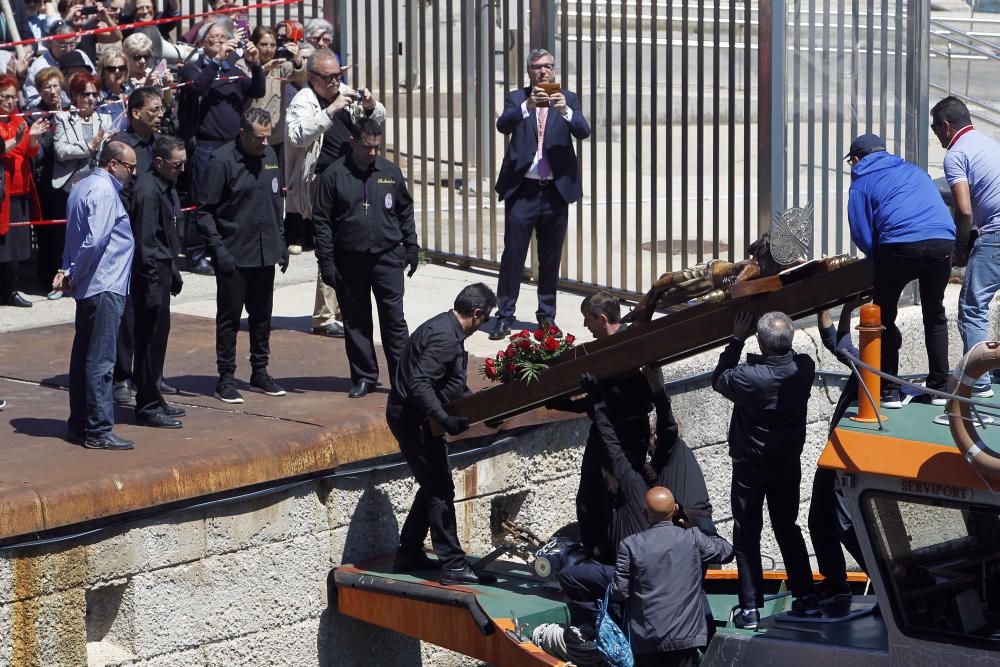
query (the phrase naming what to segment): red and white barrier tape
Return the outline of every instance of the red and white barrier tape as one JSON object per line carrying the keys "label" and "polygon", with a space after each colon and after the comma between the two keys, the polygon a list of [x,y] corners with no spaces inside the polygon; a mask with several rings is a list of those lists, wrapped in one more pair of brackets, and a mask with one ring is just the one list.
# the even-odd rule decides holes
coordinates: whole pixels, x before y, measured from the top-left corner
{"label": "red and white barrier tape", "polygon": [[[65,219],[50,219],[48,220],[39,220],[19,222],[14,222],[10,223],[10,227],[40,226],[53,225],[66,224],[67,220]],[[182,212],[190,212],[196,210],[196,206],[182,208]]]}
{"label": "red and white barrier tape", "polygon": [[178,22],[183,20],[203,18],[214,15],[243,12],[252,9],[272,7],[291,4],[296,4],[304,0],[275,0],[273,1],[253,4],[241,7],[233,7],[194,14],[162,18],[90,29],[69,33],[25,39],[0,44],[0,49],[51,41],[64,40],[124,30]]}

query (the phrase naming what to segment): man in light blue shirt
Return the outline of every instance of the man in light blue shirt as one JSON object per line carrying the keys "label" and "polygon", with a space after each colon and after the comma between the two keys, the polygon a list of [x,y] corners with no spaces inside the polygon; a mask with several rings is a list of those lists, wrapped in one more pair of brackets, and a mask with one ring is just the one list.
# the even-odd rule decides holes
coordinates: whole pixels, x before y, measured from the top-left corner
{"label": "man in light blue shirt", "polygon": [[[979,343],[991,338],[988,334],[989,305],[1000,286],[1000,263],[996,260],[1000,252],[1000,142],[973,128],[969,111],[961,100],[949,95],[932,108],[932,130],[947,151],[944,160],[945,175],[952,192],[957,233],[955,253],[955,266],[967,266],[958,304],[958,324],[966,353]],[[986,398],[994,396],[989,374],[985,374],[975,381],[972,396]],[[973,226],[977,232],[974,238],[971,233]]]}
{"label": "man in light blue shirt", "polygon": [[121,450],[133,448],[134,442],[120,438],[112,433],[114,418],[112,391],[112,370],[115,362],[117,334],[129,286],[135,244],[128,215],[119,195],[122,185],[135,175],[136,159],[133,149],[122,142],[112,141],[102,149],[96,170],[72,188],[67,205],[67,225],[62,267],[53,282],[53,289],[66,291],[76,299],[76,328],[70,363],[70,410],[67,439],[88,448]]}

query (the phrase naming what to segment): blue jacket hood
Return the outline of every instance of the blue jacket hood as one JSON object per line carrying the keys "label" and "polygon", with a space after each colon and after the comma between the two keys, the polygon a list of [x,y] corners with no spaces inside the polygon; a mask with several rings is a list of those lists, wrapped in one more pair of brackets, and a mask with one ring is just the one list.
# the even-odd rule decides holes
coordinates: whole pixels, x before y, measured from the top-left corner
{"label": "blue jacket hood", "polygon": [[861,159],[857,164],[852,167],[852,178],[858,178],[879,171],[896,167],[900,165],[904,160],[898,156],[884,151],[880,151],[870,154]]}

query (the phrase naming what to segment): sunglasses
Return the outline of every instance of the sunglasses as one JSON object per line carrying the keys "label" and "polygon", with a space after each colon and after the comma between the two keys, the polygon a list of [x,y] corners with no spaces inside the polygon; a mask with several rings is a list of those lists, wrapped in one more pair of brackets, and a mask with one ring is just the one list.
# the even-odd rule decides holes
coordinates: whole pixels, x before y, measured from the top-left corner
{"label": "sunglasses", "polygon": [[151,54],[150,53],[140,54],[136,53],[138,54],[134,54],[130,57],[134,60],[147,60],[151,58]]}
{"label": "sunglasses", "polygon": [[105,72],[118,73],[124,73],[128,71],[128,67],[124,65],[120,66],[106,66],[104,69]]}
{"label": "sunglasses", "polygon": [[184,160],[174,161],[167,160],[163,158],[160,158],[163,162],[171,166],[177,170],[184,170],[186,162]]}
{"label": "sunglasses", "polygon": [[129,170],[130,174],[134,175],[137,167],[137,163],[131,163],[115,158],[111,158],[115,161],[124,166]]}
{"label": "sunglasses", "polygon": [[316,76],[322,80],[326,82],[330,82],[340,78],[342,73],[338,72],[327,74],[322,74],[313,70],[309,70],[310,73]]}

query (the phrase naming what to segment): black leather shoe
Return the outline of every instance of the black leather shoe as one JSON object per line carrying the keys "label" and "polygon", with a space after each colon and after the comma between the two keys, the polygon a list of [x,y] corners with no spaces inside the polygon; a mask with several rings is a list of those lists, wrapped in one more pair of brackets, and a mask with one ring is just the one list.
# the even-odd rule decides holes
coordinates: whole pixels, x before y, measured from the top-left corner
{"label": "black leather shoe", "polygon": [[80,431],[68,429],[65,438],[69,442],[75,444],[81,445],[85,443],[86,437],[84,431],[80,430]]}
{"label": "black leather shoe", "polygon": [[169,417],[173,417],[173,418],[186,416],[186,410],[182,408],[167,404],[163,411],[163,413]]}
{"label": "black leather shoe", "polygon": [[137,424],[141,426],[170,429],[177,429],[183,426],[182,422],[178,420],[161,413],[155,413],[147,417],[137,419]]}
{"label": "black leather shoe", "polygon": [[496,577],[489,573],[481,571],[476,571],[467,565],[459,569],[454,569],[448,568],[442,569],[439,581],[442,585],[483,584],[492,584],[496,582]]}
{"label": "black leather shoe", "polygon": [[317,335],[342,338],[345,336],[345,331],[342,325],[334,320],[317,327],[312,327],[311,332],[312,334]]}
{"label": "black leather shoe", "polygon": [[535,314],[537,322],[540,328],[547,328],[551,326],[559,327],[556,324],[554,318],[538,310]]}
{"label": "black leather shoe", "polygon": [[747,610],[740,609],[733,617],[733,624],[736,628],[741,629],[755,630],[758,628],[760,617],[757,609]]}
{"label": "black leather shoe", "polygon": [[161,380],[159,387],[160,393],[163,395],[177,395],[181,392],[177,388],[169,384],[165,381]]}
{"label": "black leather shoe", "polygon": [[116,404],[126,404],[130,403],[132,399],[131,384],[128,380],[117,382],[115,382],[113,386],[113,399]]}
{"label": "black leather shoe", "polygon": [[8,298],[4,304],[8,306],[19,307],[32,307],[33,303],[25,299],[19,292],[13,292]]}
{"label": "black leather shoe", "polygon": [[418,571],[441,570],[441,565],[440,561],[429,558],[423,551],[413,552],[401,549],[398,549],[394,560],[393,571],[397,573],[401,573]]}
{"label": "black leather shoe", "polygon": [[205,258],[203,258],[191,266],[190,272],[201,275],[211,276],[216,274],[210,262]]}
{"label": "black leather shoe", "polygon": [[133,449],[135,444],[134,441],[123,439],[110,432],[98,436],[92,437],[88,436],[83,443],[84,447],[92,449],[125,450]]}
{"label": "black leather shoe", "polygon": [[514,321],[512,318],[498,318],[495,328],[489,335],[489,340],[502,340],[506,338],[510,335],[512,326]]}
{"label": "black leather shoe", "polygon": [[362,398],[369,394],[375,387],[376,383],[370,381],[362,380],[352,387],[348,393],[348,398]]}

